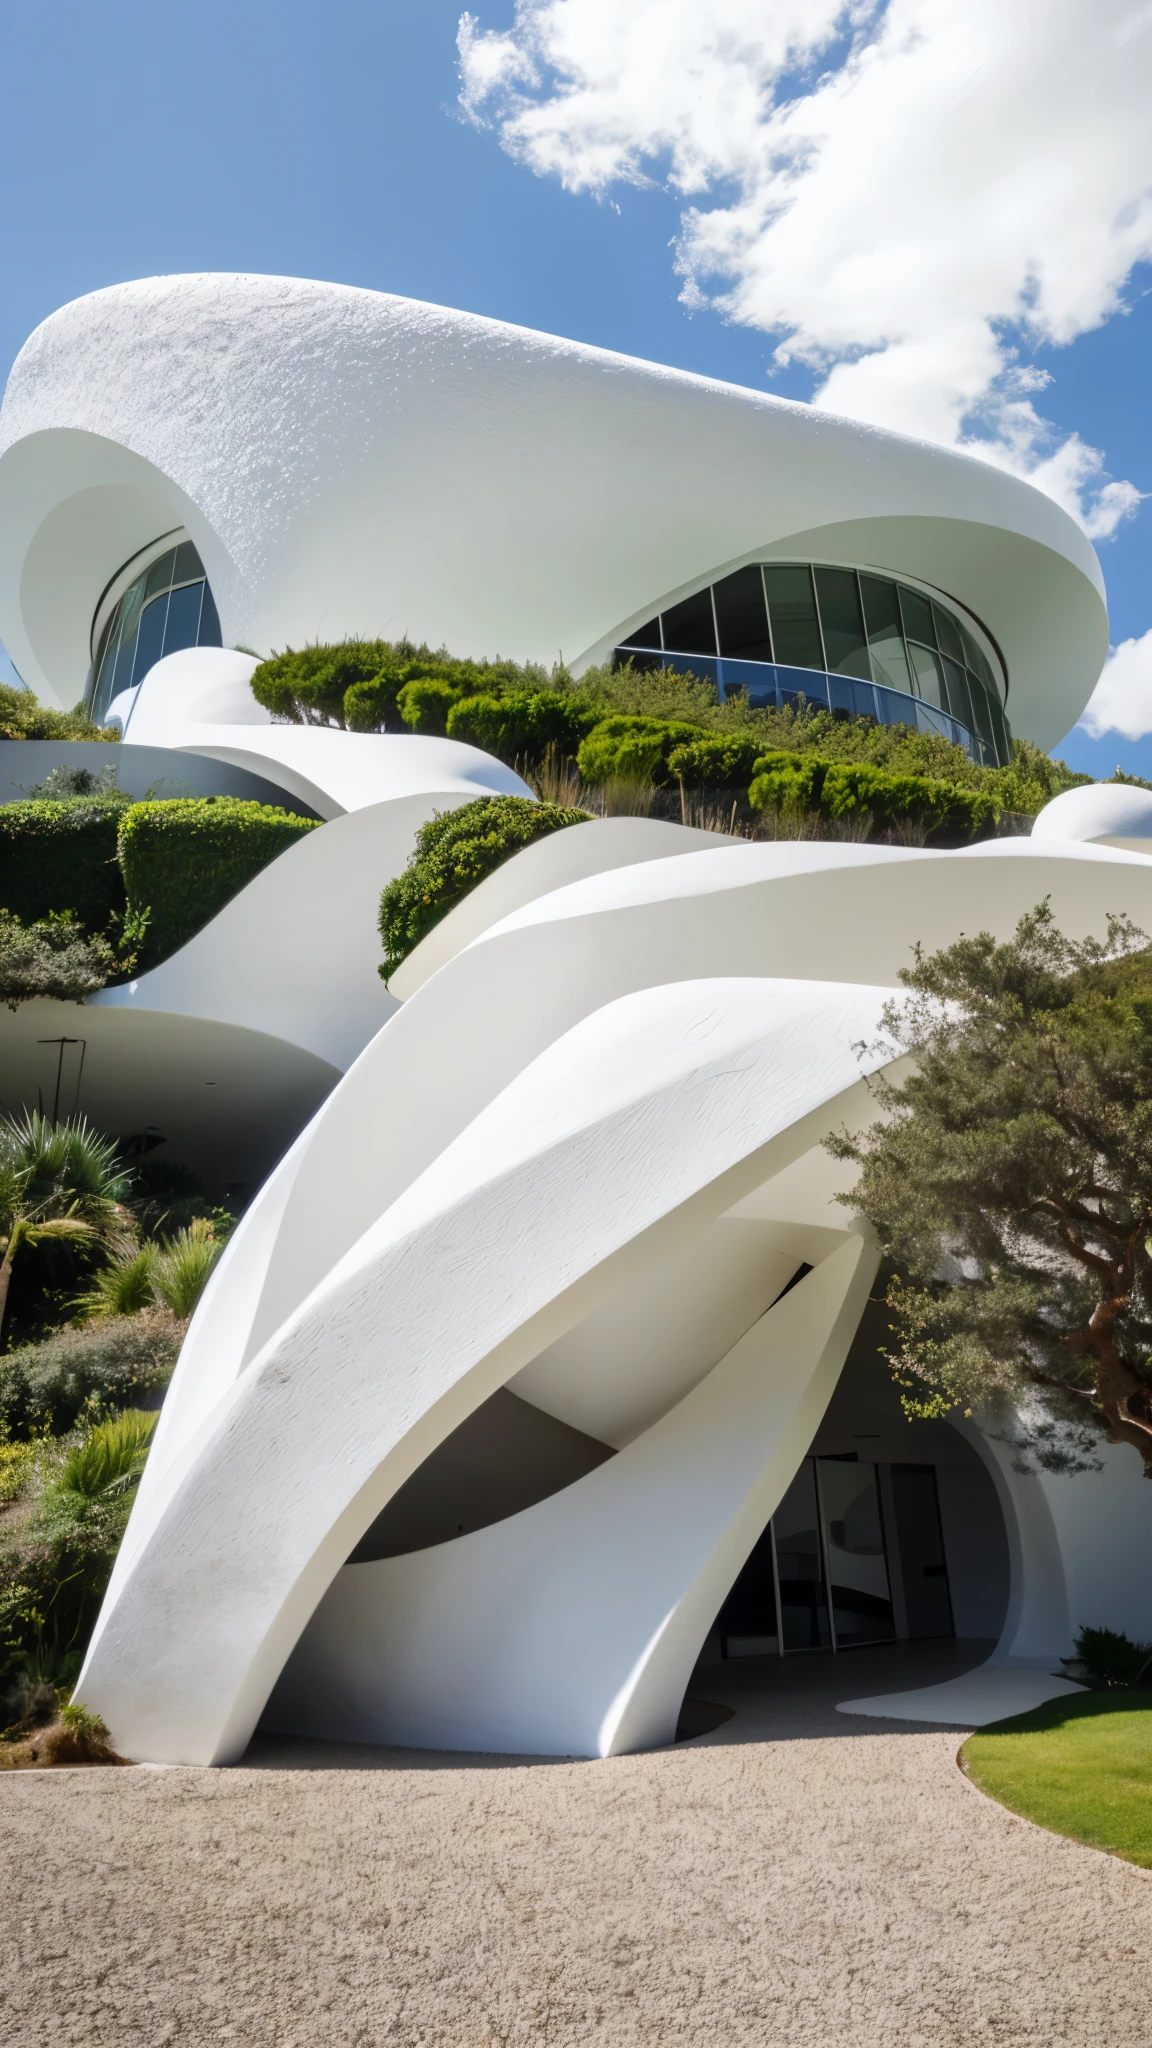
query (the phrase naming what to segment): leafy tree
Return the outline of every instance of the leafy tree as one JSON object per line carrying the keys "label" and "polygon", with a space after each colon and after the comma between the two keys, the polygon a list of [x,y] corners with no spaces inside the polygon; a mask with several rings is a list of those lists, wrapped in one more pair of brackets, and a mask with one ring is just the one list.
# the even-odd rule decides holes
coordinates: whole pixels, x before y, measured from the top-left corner
{"label": "leafy tree", "polygon": [[1052,1470],[1081,1467],[1094,1439],[1131,1444],[1152,1476],[1152,961],[1145,936],[1124,919],[1110,918],[1105,940],[1072,941],[1059,932],[1046,901],[1022,919],[1006,944],[983,932],[927,957],[917,948],[913,966],[901,976],[911,995],[888,1006],[883,1024],[894,1048],[914,1061],[908,1078],[873,1083],[885,1118],[861,1136],[835,1138],[829,1149],[861,1166],[859,1185],[844,1201],[870,1219],[895,1272],[888,1295],[894,1339],[889,1358],[909,1414],[931,1418],[976,1403],[1018,1405],[1022,1446]]}
{"label": "leafy tree", "polygon": [[55,1122],[35,1111],[22,1118],[8,1117],[0,1120],[0,1327],[2,1331],[14,1263],[20,1254],[57,1240],[83,1241],[94,1245],[112,1243],[123,1233],[127,1220],[122,1204],[129,1187],[129,1177],[117,1159],[113,1142],[92,1130],[84,1118]]}

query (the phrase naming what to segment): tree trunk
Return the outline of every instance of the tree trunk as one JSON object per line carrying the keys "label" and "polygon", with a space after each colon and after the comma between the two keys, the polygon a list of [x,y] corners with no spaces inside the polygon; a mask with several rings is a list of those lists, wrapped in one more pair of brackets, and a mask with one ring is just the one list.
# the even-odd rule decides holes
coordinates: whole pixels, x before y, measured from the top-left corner
{"label": "tree trunk", "polygon": [[0,1266],[0,1337],[2,1335],[13,1264],[15,1247],[11,1238]]}
{"label": "tree trunk", "polygon": [[1144,1476],[1152,1480],[1152,1390],[1124,1361],[1107,1330],[1094,1329],[1089,1325],[1089,1345],[1098,1365],[1097,1383],[1099,1404],[1106,1422],[1108,1441],[1128,1443],[1140,1453],[1144,1467]]}

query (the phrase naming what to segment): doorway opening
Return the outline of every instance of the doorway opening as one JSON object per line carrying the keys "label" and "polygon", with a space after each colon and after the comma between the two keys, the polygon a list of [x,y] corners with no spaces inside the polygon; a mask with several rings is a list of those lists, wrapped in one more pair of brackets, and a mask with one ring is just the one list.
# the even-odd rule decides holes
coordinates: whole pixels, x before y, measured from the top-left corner
{"label": "doorway opening", "polygon": [[721,1658],[826,1652],[906,1640],[950,1639],[956,1633],[934,1465],[874,1462],[850,1453],[806,1456],[774,1516],[757,1541],[721,1609],[716,1622]]}

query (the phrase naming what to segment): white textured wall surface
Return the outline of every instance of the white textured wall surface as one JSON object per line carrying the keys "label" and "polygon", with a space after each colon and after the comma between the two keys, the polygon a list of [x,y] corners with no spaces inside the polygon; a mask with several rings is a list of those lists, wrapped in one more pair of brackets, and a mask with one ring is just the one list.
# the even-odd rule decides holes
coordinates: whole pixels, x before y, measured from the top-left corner
{"label": "white textured wall surface", "polygon": [[409,635],[465,653],[580,662],[678,596],[750,558],[776,555],[856,562],[907,575],[945,591],[982,620],[1007,659],[1014,729],[1044,744],[1060,738],[1085,704],[1107,653],[1107,625],[1099,567],[1080,529],[1042,493],[986,464],[772,397],[449,309],[344,286],[265,276],[189,275],[124,283],[69,304],[36,329],[15,363],[0,416],[0,635],[31,684],[72,703],[84,682],[92,612],[105,585],[134,551],[173,526],[186,525],[206,564],[227,643],[270,649],[353,633]]}
{"label": "white textured wall surface", "polygon": [[[851,1332],[823,1283],[800,1286],[785,1318],[713,1258],[717,1229],[763,1229],[766,1273],[803,1259],[828,1279],[852,1229],[822,1137],[875,1113],[860,1073],[880,1058],[874,1020],[915,938],[931,948],[977,928],[1003,935],[1044,895],[1067,931],[1100,930],[1109,909],[1152,919],[1152,864],[1142,855],[1089,845],[1008,840],[961,853],[805,844],[718,846],[586,874],[543,895],[512,885],[519,907],[451,953],[365,1047],[244,1217],[192,1321],[81,1684],[129,1754],[205,1762],[237,1756],[297,1642],[277,1708],[294,1725],[507,1747],[606,1750],[664,1738],[687,1664],[778,1485],[815,1427]],[[342,1573],[354,1545],[398,1487],[465,1417],[502,1386],[621,1450],[584,1481],[473,1539]],[[1006,1449],[963,1424],[996,1484],[1007,1528],[1011,1584],[1000,1655],[1051,1664],[1094,1610],[1139,1633],[1147,1604],[1127,1525],[1141,1487],[1108,1473],[1059,1486],[1014,1474]],[[628,1320],[672,1260],[744,1302],[736,1323],[686,1312],[676,1341],[627,1345]],[[568,1584],[587,1651],[582,1683],[549,1693],[548,1587]],[[786,1349],[757,1353],[773,1387],[752,1376],[713,1440],[710,1407],[747,1345],[799,1316]],[[314,1669],[344,1629],[339,1694],[324,1707]],[[528,1636],[482,1565],[493,1556],[536,1620]],[[614,1622],[597,1636],[598,1590],[615,1571]],[[707,1477],[710,1440],[734,1477],[729,1494]],[[675,1522],[676,1472],[701,1512]],[[370,831],[368,811],[325,830]],[[822,1300],[825,1334],[801,1310]],[[426,1599],[445,1627],[429,1635]]]}

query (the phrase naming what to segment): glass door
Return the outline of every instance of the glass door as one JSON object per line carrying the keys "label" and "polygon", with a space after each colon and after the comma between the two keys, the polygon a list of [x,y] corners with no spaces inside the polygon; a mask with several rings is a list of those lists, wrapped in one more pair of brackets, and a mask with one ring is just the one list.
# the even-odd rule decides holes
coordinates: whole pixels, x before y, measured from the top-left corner
{"label": "glass door", "polygon": [[890,1588],[876,1466],[866,1461],[820,1458],[815,1461],[826,1557],[833,1640],[836,1649],[895,1640],[895,1622]]}
{"label": "glass door", "polygon": [[781,1653],[833,1647],[830,1623],[814,1459],[806,1457],[772,1520],[779,1596]]}

